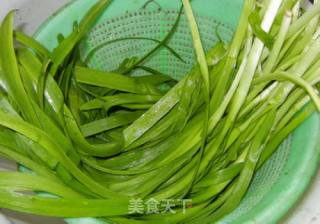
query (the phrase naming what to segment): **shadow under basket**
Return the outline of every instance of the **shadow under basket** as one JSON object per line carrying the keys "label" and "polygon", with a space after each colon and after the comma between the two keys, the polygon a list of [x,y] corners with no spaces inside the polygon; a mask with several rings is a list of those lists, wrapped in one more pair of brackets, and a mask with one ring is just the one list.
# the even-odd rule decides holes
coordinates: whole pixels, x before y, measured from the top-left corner
{"label": "shadow under basket", "polygon": [[[277,223],[290,209],[301,196],[309,184],[317,169],[320,155],[319,139],[320,133],[320,122],[319,115],[315,113],[287,138],[278,149],[256,174],[245,197],[237,208],[217,223],[265,223]],[[154,42],[146,40],[131,40],[113,41],[120,38],[133,37],[143,37],[161,40],[173,25],[179,11],[181,0],[164,0],[150,1],[146,4],[147,0],[123,0],[121,1],[114,1],[101,17],[81,46],[81,53],[84,58],[97,46],[104,45],[93,54],[89,61],[89,66],[102,70],[112,70],[116,68],[123,58],[143,55],[155,46]],[[229,42],[237,25],[243,2],[242,0],[196,0],[192,1],[205,50],[209,50],[219,39]],[[186,18],[183,16],[175,33],[170,41],[169,45],[177,51],[188,63],[183,63],[170,54],[167,49],[163,49],[145,64],[178,80],[191,69],[194,64],[195,60],[191,36]],[[48,48],[53,49],[57,44],[57,35],[61,33],[66,35],[71,32],[73,21],[80,21],[90,6],[98,1],[75,0],[73,1],[47,20],[39,29],[34,36]],[[98,224],[105,223],[98,219],[91,218],[81,219],[67,219],[67,223],[78,224]],[[137,76],[142,71],[136,71]]]}

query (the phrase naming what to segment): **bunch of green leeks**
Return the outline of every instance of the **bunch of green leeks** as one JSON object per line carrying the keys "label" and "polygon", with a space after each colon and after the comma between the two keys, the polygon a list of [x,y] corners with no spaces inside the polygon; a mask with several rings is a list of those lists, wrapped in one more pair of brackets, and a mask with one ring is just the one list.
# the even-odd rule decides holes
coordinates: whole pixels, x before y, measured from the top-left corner
{"label": "bunch of green leeks", "polygon": [[[59,44],[53,51],[49,51],[33,38],[13,29],[14,12],[9,13],[1,24],[0,35],[0,154],[24,167],[25,172],[0,172],[0,207],[33,214],[60,217],[97,217],[113,223],[211,223],[221,218],[236,208],[246,192],[254,174],[287,136],[315,111],[320,109],[317,87],[320,80],[320,2],[316,2],[309,10],[301,9],[299,0],[245,0],[238,27],[230,44],[219,43],[206,54],[203,49],[197,25],[189,0],[182,0],[183,7],[173,27],[162,41],[140,37],[135,38],[155,42],[157,46],[141,58],[124,58],[116,71],[99,71],[87,66],[88,59],[82,59],[79,47],[100,14],[106,10],[112,0],[100,0],[86,15],[80,23],[74,23],[73,32],[68,36],[58,35]],[[189,22],[197,60],[194,67],[178,84],[168,76],[146,66],[144,62],[155,55],[160,48],[165,48],[182,61],[181,56],[167,44],[177,28],[181,16],[186,16]],[[184,213],[181,203],[174,207],[175,213],[157,214],[129,214],[128,205],[131,198],[152,199],[160,201],[164,199],[192,199],[193,206]],[[131,75],[137,69],[145,69],[146,75],[137,78]]]}

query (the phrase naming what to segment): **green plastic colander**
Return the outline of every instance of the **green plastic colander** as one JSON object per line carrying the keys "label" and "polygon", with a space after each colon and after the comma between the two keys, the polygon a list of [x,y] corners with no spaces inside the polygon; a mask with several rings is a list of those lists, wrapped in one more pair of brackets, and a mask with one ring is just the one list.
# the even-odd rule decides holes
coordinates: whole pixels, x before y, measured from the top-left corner
{"label": "green plastic colander", "polygon": [[[320,134],[320,118],[318,114],[314,114],[297,129],[280,147],[277,151],[256,174],[248,192],[238,208],[217,223],[224,223],[240,224],[258,223],[266,224],[279,222],[304,192],[316,172],[320,156],[319,138]],[[181,0],[157,0],[153,1],[143,0],[114,0],[111,5],[101,17],[81,46],[82,55],[85,56],[93,48],[102,43],[125,37],[148,37],[156,39],[162,39],[172,26],[174,22],[181,4]],[[241,11],[243,0],[193,0],[192,3],[197,19],[206,51],[215,44],[220,37],[225,41],[230,41]],[[183,64],[164,49],[146,64],[164,73],[169,74],[178,79],[190,69],[195,61],[191,38],[186,18],[182,18],[177,31],[170,42],[170,46],[177,50],[188,63]],[[53,49],[57,44],[57,35],[61,33],[66,35],[71,32],[73,21],[79,21],[90,7],[98,0],[74,0],[46,21],[39,29],[34,36],[48,48]],[[153,42],[142,40],[127,40],[107,45],[96,52],[89,63],[93,67],[104,70],[112,70],[116,68],[123,58],[142,55],[154,46]],[[92,224],[104,223],[97,219],[68,219],[67,223],[86,224]]]}

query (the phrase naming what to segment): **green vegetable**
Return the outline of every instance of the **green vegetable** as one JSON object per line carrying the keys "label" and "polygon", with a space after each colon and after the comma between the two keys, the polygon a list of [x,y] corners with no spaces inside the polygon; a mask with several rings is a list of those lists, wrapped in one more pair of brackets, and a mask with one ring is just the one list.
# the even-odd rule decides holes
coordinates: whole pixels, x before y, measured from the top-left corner
{"label": "green vegetable", "polygon": [[[59,44],[51,52],[31,37],[13,30],[13,11],[2,22],[0,32],[0,156],[19,163],[20,172],[0,172],[0,207],[33,214],[66,218],[71,217],[97,217],[101,221],[132,224],[177,223],[207,223],[219,220],[238,206],[248,189],[255,173],[275,151],[282,141],[315,111],[320,111],[319,85],[320,79],[320,48],[319,21],[320,2],[316,2],[309,10],[303,11],[298,0],[273,0],[267,1],[245,0],[238,27],[230,44],[219,42],[208,51],[204,51],[197,20],[189,0],[181,0],[182,6],[170,31],[160,40],[144,37],[124,37],[99,44],[82,56],[80,46],[101,13],[105,11],[112,1],[104,0],[97,2],[80,22],[74,22],[72,34],[66,36],[58,35]],[[196,58],[195,66],[177,83],[170,76],[144,63],[164,48],[178,60],[185,62],[176,49],[170,48],[170,40],[179,29],[180,21],[184,16],[189,24]],[[122,59],[115,71],[101,71],[91,66],[91,60],[99,50],[110,44],[127,40],[150,41],[156,44],[150,51],[141,55],[132,55]],[[129,209],[133,199],[150,200],[176,199],[177,203],[172,208],[174,213],[145,214],[131,213]],[[187,208],[182,199],[192,199],[193,208]],[[137,69],[143,75],[137,76]]]}

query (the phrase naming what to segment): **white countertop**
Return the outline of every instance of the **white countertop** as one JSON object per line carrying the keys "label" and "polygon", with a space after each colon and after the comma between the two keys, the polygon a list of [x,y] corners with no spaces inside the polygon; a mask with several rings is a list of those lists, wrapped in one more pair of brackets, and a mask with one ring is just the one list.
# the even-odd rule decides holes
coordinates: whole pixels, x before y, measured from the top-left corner
{"label": "white countertop", "polygon": [[[71,0],[0,0],[0,22],[6,13],[12,9],[18,9],[16,20],[17,26],[23,26],[23,28],[26,32],[31,33],[35,31],[39,24],[56,10],[64,4]],[[282,223],[287,224],[316,224],[320,223],[320,171],[319,171],[312,185],[298,204],[287,216]],[[17,216],[17,214],[11,212],[5,211],[5,214],[7,214],[11,217],[15,216],[20,218],[33,224],[40,224],[44,223],[49,224],[60,224],[64,222],[53,219],[46,219],[46,221],[27,215]],[[4,220],[0,213],[0,224],[6,224]],[[16,220],[14,224],[21,224],[25,222]]]}

